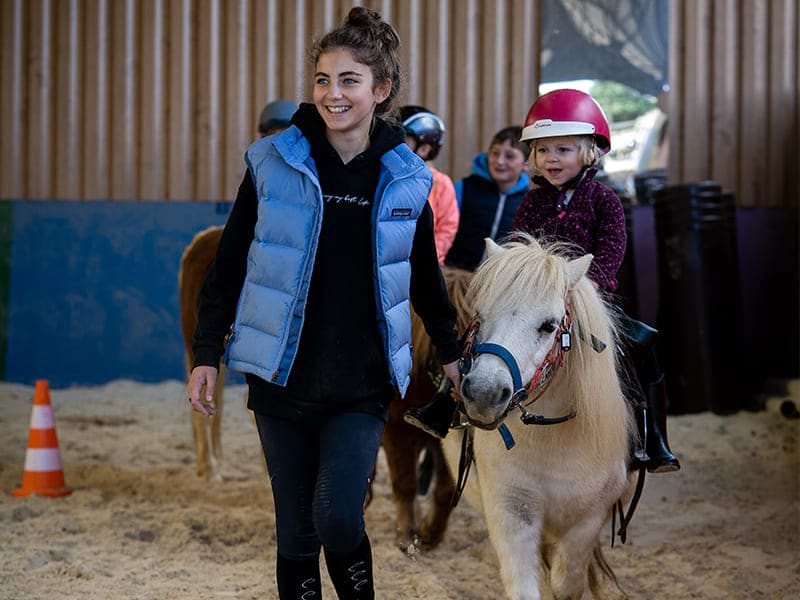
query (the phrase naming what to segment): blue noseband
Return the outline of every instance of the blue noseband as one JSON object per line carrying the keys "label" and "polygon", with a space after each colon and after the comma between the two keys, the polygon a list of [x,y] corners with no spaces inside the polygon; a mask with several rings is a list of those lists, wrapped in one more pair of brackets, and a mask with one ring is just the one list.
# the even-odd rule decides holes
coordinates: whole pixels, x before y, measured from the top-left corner
{"label": "blue noseband", "polygon": [[475,356],[482,354],[491,354],[500,358],[507,366],[512,377],[514,390],[512,396],[516,395],[519,391],[524,389],[518,364],[512,354],[504,347],[498,344],[492,343],[480,343],[474,348],[473,352]]}

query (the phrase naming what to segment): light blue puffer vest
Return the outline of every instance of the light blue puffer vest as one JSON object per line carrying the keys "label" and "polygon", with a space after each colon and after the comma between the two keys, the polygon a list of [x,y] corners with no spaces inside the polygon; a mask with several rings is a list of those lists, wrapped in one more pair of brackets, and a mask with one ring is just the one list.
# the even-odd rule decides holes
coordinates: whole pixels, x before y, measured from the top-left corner
{"label": "light blue puffer vest", "polygon": [[[322,220],[323,204],[321,189],[308,142],[297,127],[293,126],[281,134],[261,139],[247,150],[246,161],[254,180],[258,199],[258,218],[248,256],[247,272],[226,354],[226,362],[230,368],[285,386],[297,352]],[[410,257],[417,220],[424,206],[432,184],[432,176],[421,160],[406,145],[400,144],[380,157],[381,170],[372,209],[372,235],[376,300],[379,327],[389,365],[391,380],[404,396],[409,384],[412,359],[409,291],[411,270]]]}

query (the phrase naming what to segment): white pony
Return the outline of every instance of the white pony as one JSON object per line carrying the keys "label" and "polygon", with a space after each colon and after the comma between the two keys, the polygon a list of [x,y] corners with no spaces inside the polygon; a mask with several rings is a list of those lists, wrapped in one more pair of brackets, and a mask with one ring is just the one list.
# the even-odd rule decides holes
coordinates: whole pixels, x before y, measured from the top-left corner
{"label": "white pony", "polygon": [[[617,375],[615,329],[611,314],[586,274],[592,259],[590,254],[570,261],[557,247],[545,249],[530,236],[523,235],[501,247],[486,239],[488,258],[478,269],[468,291],[468,303],[477,313],[479,343],[504,347],[516,361],[519,373],[514,383],[513,368],[493,350],[477,348],[469,372],[462,377],[461,397],[474,434],[474,462],[464,494],[471,504],[484,512],[491,542],[497,554],[506,595],[513,600],[539,600],[545,582],[558,600],[591,598],[590,588],[598,594],[599,572],[613,575],[599,552],[599,536],[616,502],[631,489],[627,467],[628,448],[635,427]],[[564,417],[564,422],[549,425],[523,424],[511,398],[538,374],[536,369],[556,357],[549,386],[541,380],[528,400],[542,394],[528,409],[549,418]],[[448,464],[455,473],[458,469],[463,432],[453,430],[444,441]],[[517,444],[508,451],[495,429],[504,422]],[[571,330],[572,348],[561,354],[562,335]],[[603,352],[599,339],[609,346]]]}

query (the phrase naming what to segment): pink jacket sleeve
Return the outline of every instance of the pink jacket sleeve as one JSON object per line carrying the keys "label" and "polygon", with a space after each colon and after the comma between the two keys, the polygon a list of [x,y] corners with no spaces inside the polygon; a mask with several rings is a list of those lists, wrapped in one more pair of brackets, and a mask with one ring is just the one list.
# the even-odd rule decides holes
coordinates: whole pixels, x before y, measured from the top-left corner
{"label": "pink jacket sleeve", "polygon": [[433,185],[428,200],[434,215],[434,235],[439,263],[443,264],[446,256],[454,240],[458,228],[459,218],[459,213],[453,181],[445,174],[431,167],[433,178]]}

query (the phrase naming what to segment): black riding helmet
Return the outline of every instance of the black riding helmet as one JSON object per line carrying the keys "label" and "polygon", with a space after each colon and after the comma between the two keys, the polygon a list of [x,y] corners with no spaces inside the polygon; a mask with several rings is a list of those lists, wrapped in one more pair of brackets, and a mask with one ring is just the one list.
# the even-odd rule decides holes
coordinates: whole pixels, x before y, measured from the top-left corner
{"label": "black riding helmet", "polygon": [[426,160],[434,160],[438,154],[442,145],[446,128],[442,119],[432,112],[422,106],[408,105],[400,109],[400,119],[406,134],[414,139],[418,145],[427,144],[432,148]]}

